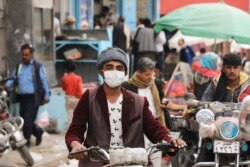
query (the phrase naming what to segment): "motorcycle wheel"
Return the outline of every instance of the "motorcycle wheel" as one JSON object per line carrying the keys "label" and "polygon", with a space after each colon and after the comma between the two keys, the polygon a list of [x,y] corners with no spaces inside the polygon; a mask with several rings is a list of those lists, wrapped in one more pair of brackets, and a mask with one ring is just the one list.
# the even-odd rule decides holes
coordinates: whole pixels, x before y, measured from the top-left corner
{"label": "motorcycle wheel", "polygon": [[18,153],[20,154],[22,158],[29,166],[33,166],[34,165],[34,161],[33,158],[30,153],[28,149],[25,145],[22,146],[17,148]]}
{"label": "motorcycle wheel", "polygon": [[181,138],[186,142],[188,146],[182,149],[178,150],[178,151],[174,157],[173,156],[171,162],[172,166],[173,167],[190,167],[194,165],[195,161],[193,157],[194,154],[197,154],[198,143],[198,139],[197,135],[191,132],[188,133],[182,134],[181,135],[180,139]]}

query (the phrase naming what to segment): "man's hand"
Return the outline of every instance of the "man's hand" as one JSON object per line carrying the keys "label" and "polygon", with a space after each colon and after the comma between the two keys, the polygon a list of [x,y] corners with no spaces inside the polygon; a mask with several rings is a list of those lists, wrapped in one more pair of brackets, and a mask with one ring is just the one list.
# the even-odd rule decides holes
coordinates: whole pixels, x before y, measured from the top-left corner
{"label": "man's hand", "polygon": [[173,137],[170,141],[170,143],[174,144],[175,147],[182,148],[187,146],[187,144],[186,144],[184,140],[183,142],[183,140],[179,138],[175,138]]}
{"label": "man's hand", "polygon": [[161,107],[164,108],[169,109],[167,110],[178,111],[184,111],[187,107],[187,105],[183,104],[179,104],[175,103],[170,100],[167,101],[166,100],[164,104],[161,104]]}
{"label": "man's hand", "polygon": [[73,158],[78,160],[85,159],[87,157],[86,152],[84,152],[87,148],[77,141],[75,141],[71,142],[71,145],[70,145],[72,149],[70,153]]}

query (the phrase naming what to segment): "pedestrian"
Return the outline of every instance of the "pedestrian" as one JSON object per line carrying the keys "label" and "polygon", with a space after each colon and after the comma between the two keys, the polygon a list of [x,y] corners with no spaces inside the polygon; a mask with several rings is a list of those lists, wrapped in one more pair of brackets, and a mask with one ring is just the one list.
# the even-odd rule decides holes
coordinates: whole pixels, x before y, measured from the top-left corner
{"label": "pedestrian", "polygon": [[195,55],[195,57],[193,57],[193,62],[192,60],[191,68],[194,73],[199,69],[201,68],[200,59],[205,55],[206,51],[206,49],[202,47],[202,48],[199,49],[199,54]]}
{"label": "pedestrian", "polygon": [[200,66],[194,73],[194,94],[197,100],[201,100],[203,94],[207,87],[211,82],[214,77],[219,75],[220,73],[221,72],[217,69],[217,65],[218,55],[213,52],[208,52],[204,55],[203,55],[199,61],[200,62]]}
{"label": "pedestrian", "polygon": [[180,56],[180,61],[185,62],[191,65],[193,61],[193,59],[195,56],[193,49],[189,46],[185,44],[185,40],[184,39],[180,39],[178,42],[178,46],[179,45],[181,49],[179,54]]}
{"label": "pedestrian", "polygon": [[[65,92],[66,96],[66,107],[68,120],[67,123],[69,125],[71,121],[73,116],[73,112],[79,100],[83,93],[83,84],[81,76],[77,74],[74,72],[76,67],[76,66],[73,60],[69,59],[66,59],[64,63],[64,65],[65,73],[61,79],[61,84],[62,88]],[[68,126],[67,127],[68,129]]]}
{"label": "pedestrian", "polygon": [[176,48],[171,48],[168,52],[167,54],[164,62],[165,62],[164,78],[166,80],[170,80],[171,77],[178,62],[179,62],[179,58],[178,53]]}
{"label": "pedestrian", "polygon": [[242,67],[245,73],[246,72],[249,76],[250,74],[250,61],[249,60],[245,60],[247,61],[244,61]]}
{"label": "pedestrian", "polygon": [[136,43],[137,47],[134,57],[134,62],[133,69],[137,68],[135,67],[137,63],[138,60],[143,57],[147,57],[155,61],[156,50],[155,39],[156,35],[153,28],[152,27],[151,20],[147,18],[146,17],[143,21],[144,27],[142,27],[138,28],[137,33],[134,38],[134,43]]}
{"label": "pedestrian", "polygon": [[132,75],[135,69],[135,61],[136,61],[138,60],[134,57],[137,55],[138,55],[138,50],[139,44],[137,40],[137,37],[140,30],[145,27],[143,23],[144,18],[143,20],[143,18],[139,18],[137,21],[137,28],[134,34],[131,35],[131,48],[130,63],[129,63],[131,68],[129,69],[131,69],[129,75],[130,76]]}
{"label": "pedestrian", "polygon": [[213,78],[213,80],[209,85],[203,95],[202,98],[203,101],[211,101],[230,102],[236,102],[234,103],[240,102],[248,95],[250,94],[250,79],[248,75],[246,73],[241,70],[241,66],[242,62],[241,58],[239,55],[232,53],[228,53],[230,54],[226,54],[223,58],[223,64],[221,72],[221,75],[219,75]]}
{"label": "pedestrian", "polygon": [[23,134],[27,142],[27,146],[31,145],[30,139],[32,134],[36,137],[36,141],[35,146],[41,145],[42,139],[43,130],[34,123],[37,115],[39,106],[45,104],[49,102],[50,93],[49,86],[45,70],[43,65],[34,59],[34,49],[32,45],[28,44],[21,45],[22,62],[17,65],[12,74],[12,76],[16,80],[9,80],[5,86],[9,88],[13,86],[14,93],[14,97],[18,97],[15,99],[10,99],[14,102],[20,102],[20,116],[24,119]]}
{"label": "pedestrian", "polygon": [[61,27],[59,19],[56,17],[55,16],[53,20],[54,26],[54,37],[60,36],[61,34],[61,28],[60,25]]}
{"label": "pedestrian", "polygon": [[204,56],[207,51],[206,52],[206,48],[202,47],[199,49],[199,53],[196,55],[195,56],[193,59],[193,62],[198,61]]}
{"label": "pedestrian", "polygon": [[158,66],[161,73],[163,73],[164,72],[165,58],[164,46],[167,41],[166,39],[166,35],[165,35],[164,31],[160,31],[156,36],[155,42],[156,48],[156,53],[155,58],[157,65],[156,63],[157,68]]}
{"label": "pedestrian", "polygon": [[169,119],[166,123],[163,108],[162,110],[161,106],[160,108],[162,99],[164,97],[164,93],[162,91],[164,84],[161,80],[155,77],[155,62],[150,59],[146,57],[139,59],[136,66],[136,70],[132,77],[127,81],[126,81],[121,85],[124,87],[128,90],[129,90],[142,96],[145,96],[149,102],[149,108],[155,118],[157,118],[161,124],[162,124],[165,128],[167,123],[168,126],[166,127],[170,128],[171,127]]}
{"label": "pedestrian", "polygon": [[178,53],[176,48],[171,48],[168,53],[165,59],[165,63],[168,64],[177,64],[179,60],[178,57]]}
{"label": "pedestrian", "polygon": [[143,23],[144,18],[138,18],[137,23],[137,31],[138,29],[138,28],[142,28],[145,27]]}
{"label": "pedestrian", "polygon": [[[74,111],[73,119],[69,128],[66,133],[65,140],[68,148],[71,153],[80,151],[92,146],[99,146],[105,149],[110,150],[118,148],[131,147],[144,147],[144,141],[143,134],[146,134],[149,139],[154,143],[165,140],[174,144],[180,147],[187,145],[183,140],[171,137],[168,130],[161,125],[153,116],[148,107],[148,103],[147,99],[131,92],[122,87],[121,84],[124,80],[128,69],[128,62],[126,54],[120,48],[109,48],[105,50],[98,56],[96,65],[99,73],[104,79],[104,83],[97,88],[85,91]],[[102,162],[90,162],[89,159],[81,159],[83,152],[79,152],[78,154],[74,154],[74,159],[80,159],[79,163],[79,167],[87,166],[89,167],[94,166],[96,167],[104,165]]]}
{"label": "pedestrian", "polygon": [[63,29],[68,30],[74,30],[75,28],[75,24],[76,20],[74,16],[67,16],[64,21],[64,25]]}
{"label": "pedestrian", "polygon": [[113,46],[117,47],[121,49],[122,49],[126,54],[130,46],[130,32],[129,28],[125,23],[125,18],[122,16],[121,15],[118,19],[118,21],[115,25],[113,29]]}
{"label": "pedestrian", "polygon": [[111,14],[110,11],[110,7],[108,6],[104,6],[101,8],[101,12],[98,14],[94,16],[94,26],[96,29],[98,25],[99,28],[106,28],[111,24],[112,24]]}
{"label": "pedestrian", "polygon": [[[130,62],[130,58],[128,52],[130,45],[130,32],[129,28],[125,23],[125,18],[122,16],[120,16],[116,25],[114,25],[113,32],[113,47],[117,47],[121,49],[126,53],[127,53],[127,57]],[[128,74],[130,70],[130,65],[128,68]],[[128,79],[128,78],[129,77],[125,78]]]}
{"label": "pedestrian", "polygon": [[[149,108],[155,118],[165,127],[171,128],[171,120],[170,115],[167,110],[162,108],[161,106],[161,102],[164,95],[163,91],[162,91],[164,84],[161,80],[155,77],[155,62],[150,59],[146,57],[142,58],[141,57],[138,61],[137,60],[136,71],[130,79],[122,84],[122,86],[129,90],[142,96],[146,97],[149,103]],[[159,153],[154,153],[157,155],[152,155],[152,157],[157,157],[159,158],[154,158],[153,162],[154,166],[159,166],[161,163],[161,156],[162,158],[161,152],[157,152]],[[145,144],[146,148],[148,148],[153,144],[147,139],[149,138],[145,137]],[[166,116],[167,121],[165,121],[165,114]]]}

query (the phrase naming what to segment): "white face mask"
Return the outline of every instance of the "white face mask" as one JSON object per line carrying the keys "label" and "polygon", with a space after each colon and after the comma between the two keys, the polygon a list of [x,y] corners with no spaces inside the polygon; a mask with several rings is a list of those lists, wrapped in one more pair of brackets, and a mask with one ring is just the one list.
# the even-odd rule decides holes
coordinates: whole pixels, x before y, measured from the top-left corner
{"label": "white face mask", "polygon": [[104,71],[104,81],[109,87],[114,88],[122,84],[125,80],[125,72],[123,71],[119,71],[113,70],[115,71]]}

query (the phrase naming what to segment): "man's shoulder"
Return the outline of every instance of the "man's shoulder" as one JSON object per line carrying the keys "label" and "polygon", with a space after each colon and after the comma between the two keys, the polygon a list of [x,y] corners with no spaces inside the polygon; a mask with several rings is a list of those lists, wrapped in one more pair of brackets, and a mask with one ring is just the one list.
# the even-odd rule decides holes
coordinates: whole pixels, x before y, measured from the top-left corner
{"label": "man's shoulder", "polygon": [[126,88],[126,89],[131,91],[135,93],[137,93],[138,88],[133,84],[128,82],[129,81],[126,81],[122,83],[122,87]]}
{"label": "man's shoulder", "polygon": [[164,82],[159,78],[155,78],[155,83],[160,84],[164,84]]}
{"label": "man's shoulder", "polygon": [[215,85],[217,85],[219,81],[221,74],[219,74],[215,76],[212,78],[212,83]]}
{"label": "man's shoulder", "polygon": [[122,88],[123,95],[124,94],[127,96],[129,96],[137,98],[145,98],[132,91],[128,89],[124,88]]}
{"label": "man's shoulder", "polygon": [[44,65],[42,63],[36,60],[33,60],[33,62],[34,66],[38,67],[42,67]]}
{"label": "man's shoulder", "polygon": [[250,78],[246,73],[242,72],[240,74],[240,84],[242,88],[242,90],[246,89],[246,87],[249,91],[250,87]]}
{"label": "man's shoulder", "polygon": [[123,82],[121,85],[124,87],[128,87],[126,86],[133,85],[127,81]]}

